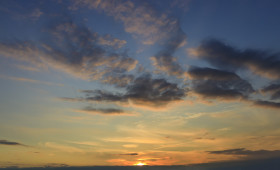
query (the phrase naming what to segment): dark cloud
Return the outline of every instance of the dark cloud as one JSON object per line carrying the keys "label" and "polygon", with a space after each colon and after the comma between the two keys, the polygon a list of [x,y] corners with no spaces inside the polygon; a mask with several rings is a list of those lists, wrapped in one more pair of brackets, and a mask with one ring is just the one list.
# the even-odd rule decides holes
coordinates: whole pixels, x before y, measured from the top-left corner
{"label": "dark cloud", "polygon": [[0,140],[0,145],[4,145],[17,146],[26,146],[26,145],[16,142],[14,142],[6,140]]}
{"label": "dark cloud", "polygon": [[202,42],[202,43],[198,48],[190,50],[190,53],[208,62],[212,65],[219,68],[231,71],[243,68],[249,69],[255,73],[269,78],[280,78],[280,57],[279,53],[275,54],[271,54],[265,51],[254,49],[250,49],[240,50],[229,45],[225,43],[215,39],[209,39],[211,40],[206,40]]}
{"label": "dark cloud", "polygon": [[220,80],[236,80],[240,79],[240,77],[234,73],[232,72],[221,70],[210,68],[204,67],[206,68],[195,67],[191,67],[188,72],[192,79],[203,79]]}
{"label": "dark cloud", "polygon": [[89,106],[84,108],[80,111],[85,111],[85,112],[98,114],[109,115],[116,115],[127,114],[124,110],[112,108],[97,108],[89,107]]}
{"label": "dark cloud", "polygon": [[125,154],[120,154],[118,155],[127,156],[136,156],[140,154],[136,153],[127,153]]}
{"label": "dark cloud", "polygon": [[251,85],[247,81],[242,79],[236,74],[231,72],[220,70],[209,68],[208,68],[191,67],[188,72],[188,73],[193,80],[192,83],[194,92],[204,97],[209,98],[220,99],[218,98],[226,99],[243,98],[247,98],[249,94],[253,92],[254,91]]}
{"label": "dark cloud", "polygon": [[258,101],[253,101],[253,104],[257,106],[268,108],[280,109],[280,103],[278,102],[269,101],[257,100]]}
{"label": "dark cloud", "polygon": [[261,91],[265,93],[271,93],[271,99],[273,100],[280,99],[280,84],[272,84],[262,89]]}
{"label": "dark cloud", "polygon": [[206,170],[267,170],[265,169],[274,170],[279,170],[280,164],[280,158],[278,157],[276,158],[266,158],[262,159],[242,160],[238,160],[224,161],[218,162],[206,163],[194,165],[191,166],[195,168],[193,169]]}
{"label": "dark cloud", "polygon": [[186,90],[182,88],[178,87],[178,85],[174,83],[170,83],[163,79],[154,79],[149,75],[144,75],[137,78],[130,84],[126,88],[126,92],[122,93],[112,93],[104,91],[99,90],[87,91],[83,91],[86,95],[86,100],[91,101],[96,101],[119,102],[128,102],[129,100],[137,104],[146,104],[156,106],[166,105],[170,102],[182,100],[186,95]]}
{"label": "dark cloud", "polygon": [[241,155],[248,156],[250,158],[267,158],[276,157],[280,157],[280,150],[248,150],[244,148],[237,148],[235,149],[222,150],[216,151],[206,151],[211,154],[216,154],[233,155]]}

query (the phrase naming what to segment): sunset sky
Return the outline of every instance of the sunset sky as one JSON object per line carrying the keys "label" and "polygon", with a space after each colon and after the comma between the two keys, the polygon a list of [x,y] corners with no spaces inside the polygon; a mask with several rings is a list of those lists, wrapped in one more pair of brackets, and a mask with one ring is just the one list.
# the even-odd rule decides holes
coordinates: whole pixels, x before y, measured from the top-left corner
{"label": "sunset sky", "polygon": [[130,0],[0,0],[0,167],[16,166],[21,167],[61,166],[132,165],[138,164],[155,165],[181,165],[238,160],[254,160],[276,158],[280,157],[280,50],[279,42],[280,30],[280,1],[274,0]]}

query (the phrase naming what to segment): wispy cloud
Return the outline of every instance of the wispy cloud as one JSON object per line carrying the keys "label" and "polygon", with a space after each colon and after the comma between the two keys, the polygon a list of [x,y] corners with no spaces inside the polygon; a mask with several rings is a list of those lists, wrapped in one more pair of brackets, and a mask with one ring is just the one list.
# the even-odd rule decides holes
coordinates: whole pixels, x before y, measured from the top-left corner
{"label": "wispy cloud", "polygon": [[95,0],[93,1],[75,1],[68,9],[76,10],[82,7],[85,7],[91,9],[95,9],[104,11],[108,15],[113,17],[124,24],[125,31],[132,34],[136,39],[141,40],[143,44],[150,45],[157,43],[162,46],[158,53],[153,57],[151,58],[155,67],[160,70],[165,72],[173,76],[183,76],[184,71],[173,55],[178,48],[182,46],[186,43],[186,37],[185,33],[181,29],[179,21],[175,18],[170,17],[165,13],[160,13],[152,7],[149,3],[145,2],[141,2],[137,5],[132,1],[112,1],[108,0],[100,1]]}
{"label": "wispy cloud", "polygon": [[114,46],[121,42],[114,38],[107,36],[106,43],[104,41],[100,44],[100,40],[101,36],[94,32],[84,25],[75,24],[71,19],[62,16],[60,20],[55,20],[50,26],[44,29],[44,33],[48,38],[43,39],[42,42],[21,41],[13,42],[0,42],[0,54],[6,57],[15,59],[33,65],[37,68],[52,68],[60,70],[80,78],[88,80],[105,78],[106,74],[115,73],[110,75],[119,74],[133,70],[136,66],[138,62],[135,60],[129,57],[124,53],[113,52],[103,45],[108,46],[109,40],[113,41],[110,46]]}
{"label": "wispy cloud", "polygon": [[79,153],[84,153],[85,151],[79,148],[78,148],[71,146],[59,144],[51,142],[46,142],[44,145],[45,147],[61,151],[65,152],[76,153],[74,152]]}
{"label": "wispy cloud", "polygon": [[31,79],[27,78],[19,77],[8,76],[0,75],[0,78],[11,79],[9,80],[19,81],[31,83],[40,84],[55,86],[64,86],[64,84],[55,83],[49,82],[38,80]]}

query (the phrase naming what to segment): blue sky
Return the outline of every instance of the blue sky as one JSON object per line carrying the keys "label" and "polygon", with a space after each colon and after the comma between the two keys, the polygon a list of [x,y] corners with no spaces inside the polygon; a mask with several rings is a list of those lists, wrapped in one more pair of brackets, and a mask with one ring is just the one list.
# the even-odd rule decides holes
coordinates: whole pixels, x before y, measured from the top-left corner
{"label": "blue sky", "polygon": [[130,0],[91,0],[33,1],[5,0],[0,2],[0,16],[1,20],[0,35],[0,116],[0,150],[0,167],[16,166],[23,167],[44,166],[50,164],[66,164],[70,166],[119,165],[134,165],[140,163],[151,165],[181,165],[236,160],[255,160],[279,157],[279,144],[280,74],[280,62],[278,37],[280,28],[279,17],[279,1],[235,0],[224,1],[218,0],[209,1],[203,0]]}

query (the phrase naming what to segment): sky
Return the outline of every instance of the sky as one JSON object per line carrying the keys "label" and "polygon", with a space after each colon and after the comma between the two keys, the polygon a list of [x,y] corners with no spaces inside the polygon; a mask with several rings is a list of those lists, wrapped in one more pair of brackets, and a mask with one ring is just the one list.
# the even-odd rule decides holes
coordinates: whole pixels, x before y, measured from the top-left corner
{"label": "sky", "polygon": [[280,2],[276,0],[143,0],[38,0],[1,0],[0,5],[0,117],[0,167],[91,166],[174,165],[184,165],[231,161],[248,161],[257,162],[261,160],[280,158],[280,49],[279,45],[280,23]]}

